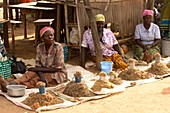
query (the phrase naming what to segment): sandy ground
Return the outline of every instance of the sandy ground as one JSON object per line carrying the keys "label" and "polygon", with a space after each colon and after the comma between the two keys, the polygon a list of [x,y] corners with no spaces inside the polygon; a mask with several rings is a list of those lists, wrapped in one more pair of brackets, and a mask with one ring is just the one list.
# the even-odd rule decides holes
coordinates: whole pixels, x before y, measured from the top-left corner
{"label": "sandy ground", "polygon": [[[118,95],[114,95],[103,99],[90,101],[88,102],[82,103],[82,104],[67,108],[54,110],[52,111],[46,111],[46,113],[95,113],[170,113],[169,105],[170,97],[170,78],[167,78],[158,82],[157,82],[146,84],[141,85],[129,88],[128,88],[122,93]],[[0,96],[0,101],[1,99],[0,106],[0,113],[32,113],[32,111],[29,111],[16,106],[12,103],[7,100],[2,96]]]}
{"label": "sandy ground", "polygon": [[[62,109],[58,109],[51,111],[46,111],[46,113],[98,113],[170,113],[169,103],[170,101],[170,77],[157,82],[146,84],[141,85],[129,88],[128,88],[122,93],[117,95],[113,95],[109,97],[103,99],[90,101],[71,107]],[[30,59],[35,57],[34,39],[34,25],[29,22],[28,31],[28,35],[29,39],[23,40],[23,33],[22,24],[20,28],[16,28],[15,30],[16,38],[16,56],[19,57],[26,59]],[[22,108],[15,105],[4,97],[0,95],[0,113],[33,113],[33,111],[30,111]],[[78,57],[74,57],[66,63],[70,63],[78,66],[79,62]],[[9,34],[9,37],[11,37],[11,34]],[[94,71],[94,68],[90,70]]]}

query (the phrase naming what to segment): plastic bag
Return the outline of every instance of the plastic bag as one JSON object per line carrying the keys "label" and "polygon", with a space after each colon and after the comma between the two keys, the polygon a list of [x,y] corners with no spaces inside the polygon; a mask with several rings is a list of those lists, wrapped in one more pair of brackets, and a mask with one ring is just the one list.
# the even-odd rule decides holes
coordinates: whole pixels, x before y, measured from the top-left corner
{"label": "plastic bag", "polygon": [[11,60],[12,61],[11,68],[11,74],[21,73],[22,74],[26,72],[26,66],[24,62],[20,60],[21,61],[17,61],[16,59],[17,58],[13,56]]}

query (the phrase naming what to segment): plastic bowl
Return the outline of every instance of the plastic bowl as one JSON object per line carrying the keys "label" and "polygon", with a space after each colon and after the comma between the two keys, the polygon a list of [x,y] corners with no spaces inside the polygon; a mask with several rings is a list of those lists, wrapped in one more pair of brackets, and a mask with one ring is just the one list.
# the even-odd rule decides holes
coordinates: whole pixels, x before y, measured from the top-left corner
{"label": "plastic bowl", "polygon": [[26,87],[25,85],[7,85],[6,89],[7,87],[7,93],[9,96],[16,97],[24,96],[25,95],[25,91]]}

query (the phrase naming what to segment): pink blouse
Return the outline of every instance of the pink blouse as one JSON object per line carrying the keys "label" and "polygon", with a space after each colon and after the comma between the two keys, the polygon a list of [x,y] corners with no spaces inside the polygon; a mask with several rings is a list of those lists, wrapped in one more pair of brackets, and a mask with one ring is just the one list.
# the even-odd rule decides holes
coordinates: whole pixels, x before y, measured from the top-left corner
{"label": "pink blouse", "polygon": [[[102,49],[102,52],[103,56],[112,56],[110,55],[114,54],[118,52],[113,49],[113,45],[119,44],[118,43],[118,42],[114,35],[112,31],[107,29],[104,29],[103,32],[102,42],[100,42],[100,45]],[[87,48],[89,47],[91,54],[91,55],[95,56],[95,51],[92,35],[90,28],[89,30],[86,30],[83,35],[83,40],[81,46]]]}

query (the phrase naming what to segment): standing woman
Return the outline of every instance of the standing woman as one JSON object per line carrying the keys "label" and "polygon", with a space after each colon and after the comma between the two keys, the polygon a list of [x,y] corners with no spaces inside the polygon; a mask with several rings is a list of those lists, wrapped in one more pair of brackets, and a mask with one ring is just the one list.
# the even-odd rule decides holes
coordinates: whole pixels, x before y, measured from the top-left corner
{"label": "standing woman", "polygon": [[[46,83],[46,86],[54,86],[56,85],[64,82],[67,81],[67,72],[66,68],[64,64],[64,59],[63,48],[61,44],[57,42],[54,41],[54,29],[50,27],[45,27],[40,30],[40,35],[43,41],[43,42],[38,45],[36,49],[36,56],[35,67],[29,68],[27,72],[21,77],[12,81],[10,84],[22,84],[27,86],[27,88],[32,88],[36,87],[36,83],[39,81],[42,81]],[[2,91],[6,91],[6,87],[7,83],[0,75],[0,84],[2,87]]]}
{"label": "standing woman", "polygon": [[157,25],[153,23],[152,24],[153,18],[153,11],[151,10],[144,10],[143,14],[142,15],[143,19],[143,23],[140,24],[136,26],[135,33],[135,37],[134,37],[136,44],[134,50],[134,58],[138,60],[142,60],[148,62],[146,63],[150,63],[153,59],[153,55],[158,52],[160,53],[160,49],[158,45],[159,45],[161,38],[160,34],[160,30],[158,26],[159,25]]}

